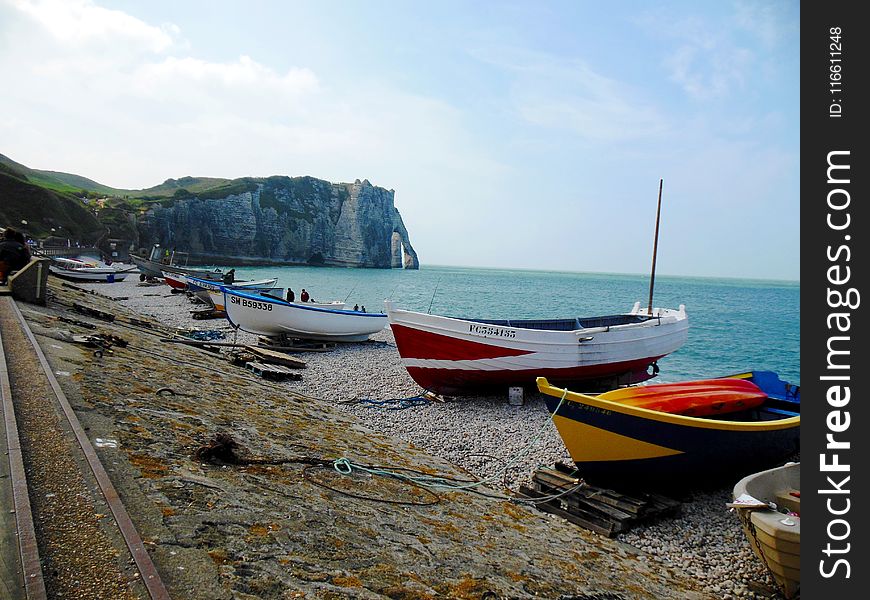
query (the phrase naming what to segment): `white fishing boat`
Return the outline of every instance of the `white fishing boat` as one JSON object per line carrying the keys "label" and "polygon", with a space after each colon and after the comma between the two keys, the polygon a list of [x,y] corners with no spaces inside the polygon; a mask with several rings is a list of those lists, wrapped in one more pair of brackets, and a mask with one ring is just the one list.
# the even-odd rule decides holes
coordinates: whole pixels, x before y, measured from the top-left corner
{"label": "white fishing boat", "polygon": [[72,258],[54,257],[49,265],[49,272],[59,277],[73,281],[86,282],[103,282],[110,283],[123,281],[130,272],[126,270],[120,270],[112,266],[100,265],[96,262],[86,261]]}
{"label": "white fishing boat", "polygon": [[207,303],[211,304],[216,311],[225,311],[223,288],[237,289],[252,292],[268,292],[274,290],[277,282],[277,278],[273,278],[248,281],[237,281],[230,285],[189,276],[184,276],[184,280],[188,290]]}
{"label": "white fishing boat", "polygon": [[269,336],[279,336],[284,335],[295,338],[325,341],[358,342],[366,340],[371,335],[383,329],[387,323],[387,315],[382,313],[366,313],[344,309],[344,302],[324,303],[290,303],[275,297],[224,287],[224,304],[228,319],[232,325],[250,333]]}
{"label": "white fishing boat", "polygon": [[656,361],[681,347],[687,340],[688,318],[683,304],[677,309],[641,308],[639,301],[628,313],[588,318],[530,320],[462,319],[397,309],[392,301],[386,301],[386,312],[404,365],[413,379],[425,389],[448,395],[468,395],[476,392],[503,391],[512,386],[534,386],[537,376],[564,386],[599,383],[609,388],[646,381],[657,374]]}

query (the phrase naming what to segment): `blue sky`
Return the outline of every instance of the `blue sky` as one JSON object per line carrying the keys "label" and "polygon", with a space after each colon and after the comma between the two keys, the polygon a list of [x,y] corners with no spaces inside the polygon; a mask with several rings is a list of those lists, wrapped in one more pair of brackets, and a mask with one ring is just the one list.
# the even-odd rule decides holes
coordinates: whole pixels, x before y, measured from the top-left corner
{"label": "blue sky", "polygon": [[0,68],[9,86],[0,97],[0,151],[27,166],[78,173],[114,187],[142,188],[179,176],[310,175],[332,181],[363,179],[396,192],[396,201],[422,263],[605,272],[644,273],[650,268],[658,179],[665,179],[657,272],[661,274],[799,279],[799,5],[795,2],[337,2],[121,2],[0,0]]}

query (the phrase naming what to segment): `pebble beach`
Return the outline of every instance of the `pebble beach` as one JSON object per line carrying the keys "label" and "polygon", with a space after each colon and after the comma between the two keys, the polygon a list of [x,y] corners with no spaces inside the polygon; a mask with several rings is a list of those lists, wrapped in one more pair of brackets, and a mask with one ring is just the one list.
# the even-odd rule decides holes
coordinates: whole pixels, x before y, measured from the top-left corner
{"label": "pebble beach", "polygon": [[[403,368],[390,329],[385,329],[364,343],[338,345],[333,351],[297,354],[307,363],[302,380],[274,384],[304,395],[327,400],[373,430],[405,441],[428,453],[448,460],[487,482],[492,489],[517,490],[538,466],[551,466],[558,461],[570,465],[570,459],[541,398],[527,394],[523,405],[514,406],[504,397],[476,397],[415,405],[399,410],[388,401],[417,397],[422,391]],[[616,539],[641,550],[664,568],[676,568],[697,579],[709,593],[718,598],[780,598],[771,578],[752,552],[742,532],[736,514],[730,513],[725,505],[729,500],[733,481],[720,489],[697,491],[676,498],[683,502],[680,514],[636,527]],[[225,319],[194,320],[189,313],[206,308],[192,303],[185,294],[172,293],[167,285],[142,285],[135,275],[115,284],[83,284],[78,286],[115,299],[133,311],[159,319],[164,325],[182,330],[217,330],[226,334],[225,342],[256,343],[256,336],[234,330]]]}

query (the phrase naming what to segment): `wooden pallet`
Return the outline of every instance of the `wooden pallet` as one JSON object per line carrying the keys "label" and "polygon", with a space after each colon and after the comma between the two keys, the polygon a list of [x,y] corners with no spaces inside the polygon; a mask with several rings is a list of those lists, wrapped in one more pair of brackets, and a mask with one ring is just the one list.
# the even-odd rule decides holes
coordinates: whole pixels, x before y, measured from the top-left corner
{"label": "wooden pallet", "polygon": [[565,494],[560,497],[535,504],[540,510],[558,515],[572,522],[609,537],[628,530],[639,523],[655,518],[674,514],[680,510],[680,502],[655,493],[631,491],[620,491],[591,484],[573,476],[571,468],[558,464],[553,468],[540,468],[532,476],[534,487],[521,486],[520,493],[530,498],[545,498],[557,494]]}
{"label": "wooden pallet", "polygon": [[249,345],[247,345],[243,348],[248,352],[256,357],[256,359],[264,363],[279,365],[297,369],[306,367],[305,361],[281,352]]}
{"label": "wooden pallet", "polygon": [[336,346],[334,342],[327,342],[308,340],[304,340],[282,336],[273,337],[265,336],[259,336],[258,341],[258,347],[263,348],[267,348],[278,351],[309,352],[328,352],[334,350]]}
{"label": "wooden pallet", "polygon": [[189,311],[193,319],[199,320],[221,318],[225,318],[227,314],[223,311],[220,311],[212,309],[206,310]]}
{"label": "wooden pallet", "polygon": [[256,374],[266,379],[277,381],[291,380],[298,381],[302,379],[302,375],[289,369],[289,368],[279,365],[259,363],[261,362],[246,362],[246,368],[252,371]]}

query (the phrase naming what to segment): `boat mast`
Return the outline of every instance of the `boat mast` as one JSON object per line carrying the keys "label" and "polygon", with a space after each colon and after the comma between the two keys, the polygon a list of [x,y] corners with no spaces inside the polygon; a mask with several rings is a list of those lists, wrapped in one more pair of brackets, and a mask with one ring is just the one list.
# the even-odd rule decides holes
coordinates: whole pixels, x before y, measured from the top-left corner
{"label": "boat mast", "polygon": [[649,294],[648,314],[652,317],[653,303],[653,295],[656,265],[657,247],[659,232],[659,228],[663,180],[664,179],[660,179],[660,184],[658,196],[658,201],[656,221],[653,252]]}

